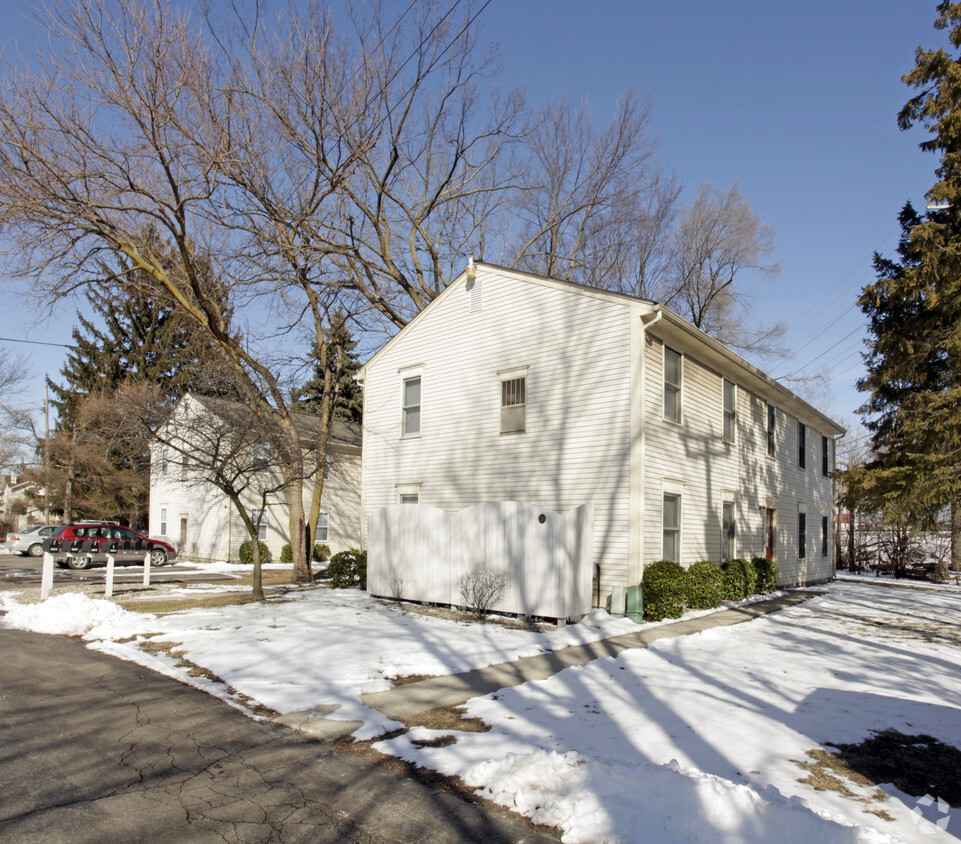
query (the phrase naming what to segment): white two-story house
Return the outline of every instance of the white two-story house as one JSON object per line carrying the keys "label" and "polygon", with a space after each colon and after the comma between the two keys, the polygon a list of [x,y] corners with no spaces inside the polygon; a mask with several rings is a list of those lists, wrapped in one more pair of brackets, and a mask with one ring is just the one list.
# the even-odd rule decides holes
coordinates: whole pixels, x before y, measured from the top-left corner
{"label": "white two-story house", "polygon": [[776,560],[782,586],[822,581],[833,576],[832,480],[835,438],[844,433],[838,424],[718,342],[657,303],[485,264],[470,268],[367,362],[359,376],[364,386],[363,508],[366,516],[395,503],[424,503],[452,513],[484,501],[518,500],[562,511],[587,503],[593,505],[593,562],[599,569],[598,599],[603,601],[614,586],[638,584],[645,564],[665,557],[682,563],[766,555]]}
{"label": "white two-story house", "polygon": [[[181,559],[238,561],[240,545],[250,539],[242,518],[226,494],[207,479],[212,461],[249,461],[249,472],[242,473],[242,501],[252,519],[259,524],[259,539],[266,544],[274,561],[279,561],[283,546],[289,543],[289,513],[282,487],[280,466],[268,443],[252,441],[249,433],[238,436],[246,452],[235,456],[221,442],[253,420],[252,413],[236,402],[189,394],[181,400],[158,440],[152,444],[149,511],[149,533],[176,544]],[[357,423],[335,420],[329,437],[319,517],[314,529],[314,542],[326,544],[333,553],[359,546],[361,539],[360,514],[361,430]],[[305,460],[311,468],[311,444],[316,440],[320,418],[305,414],[293,414],[304,442]],[[314,474],[304,478],[304,507],[308,512]],[[264,503],[261,499],[260,490],[271,490]]]}

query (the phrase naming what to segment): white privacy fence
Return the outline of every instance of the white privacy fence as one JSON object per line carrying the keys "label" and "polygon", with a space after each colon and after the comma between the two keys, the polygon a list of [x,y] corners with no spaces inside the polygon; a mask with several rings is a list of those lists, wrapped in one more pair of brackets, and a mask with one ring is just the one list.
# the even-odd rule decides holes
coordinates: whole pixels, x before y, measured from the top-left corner
{"label": "white privacy fence", "polygon": [[589,504],[561,513],[521,502],[485,502],[453,514],[425,505],[393,505],[368,516],[368,590],[371,594],[439,604],[465,605],[458,583],[462,576],[483,569],[505,572],[508,586],[492,610],[561,619],[580,617],[591,610],[593,506]]}

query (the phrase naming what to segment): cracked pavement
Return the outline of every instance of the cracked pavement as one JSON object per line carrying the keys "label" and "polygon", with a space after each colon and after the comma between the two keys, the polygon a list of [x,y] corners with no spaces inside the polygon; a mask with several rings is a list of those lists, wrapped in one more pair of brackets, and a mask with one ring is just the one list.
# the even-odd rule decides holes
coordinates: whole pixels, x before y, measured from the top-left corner
{"label": "cracked pavement", "polygon": [[7,842],[196,842],[433,842],[489,841],[534,844],[557,840],[535,831],[515,817],[469,803],[383,769],[279,725],[253,720],[221,701],[141,667],[92,651],[74,639],[0,629],[0,724],[0,840]]}

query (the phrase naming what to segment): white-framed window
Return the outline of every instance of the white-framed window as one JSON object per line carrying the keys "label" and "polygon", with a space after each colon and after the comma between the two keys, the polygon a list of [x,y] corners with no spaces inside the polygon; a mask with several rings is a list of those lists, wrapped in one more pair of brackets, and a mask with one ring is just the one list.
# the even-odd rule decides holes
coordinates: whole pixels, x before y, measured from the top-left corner
{"label": "white-framed window", "polygon": [[327,542],[329,539],[329,513],[322,511],[318,515],[318,520],[315,528],[314,541],[317,542]]}
{"label": "white-framed window", "polygon": [[725,442],[733,443],[735,441],[736,429],[736,385],[732,382],[724,378],[722,383],[723,399],[723,438]]}
{"label": "white-framed window", "polygon": [[412,377],[403,379],[402,411],[402,436],[408,437],[421,435],[421,375]]}
{"label": "white-framed window", "polygon": [[159,531],[161,536],[167,536],[167,507],[160,507],[160,518]]}
{"label": "white-framed window", "polygon": [[828,545],[829,527],[828,516],[822,514],[821,521],[821,557],[828,557]]}
{"label": "white-framed window", "polygon": [[806,468],[806,425],[798,420],[798,467],[802,469]]}
{"label": "white-framed window", "polygon": [[662,550],[662,559],[680,562],[680,555],[681,495],[672,493],[663,493],[662,526],[663,531]]}
{"label": "white-framed window", "polygon": [[158,470],[160,475],[166,475],[168,467],[168,455],[166,447],[160,446],[157,451],[158,463]]}
{"label": "white-framed window", "polygon": [[397,501],[401,504],[420,504],[421,483],[405,483],[396,485],[397,493]]}
{"label": "white-framed window", "polygon": [[255,442],[252,446],[252,470],[255,472],[266,472],[268,468],[270,459],[270,447],[268,443],[262,442]]}
{"label": "white-framed window", "polygon": [[772,405],[767,403],[767,424],[766,428],[767,442],[767,451],[769,457],[776,457],[776,408]]}
{"label": "white-framed window", "polygon": [[501,380],[500,433],[520,433],[526,431],[526,376]]}
{"label": "white-framed window", "polygon": [[799,505],[798,510],[798,560],[805,559],[806,555],[806,509],[803,505]]}
{"label": "white-framed window", "polygon": [[267,540],[268,526],[268,518],[265,510],[261,509],[250,509],[250,516],[251,520],[256,527],[259,523],[258,532],[258,540],[263,541]]}
{"label": "white-framed window", "polygon": [[666,346],[664,346],[664,381],[663,414],[665,419],[677,422],[681,422],[681,406],[682,372],[683,367],[681,354]]}
{"label": "white-framed window", "polygon": [[181,481],[187,481],[189,477],[189,472],[190,462],[189,455],[183,453],[181,463]]}
{"label": "white-framed window", "polygon": [[732,501],[724,501],[722,504],[722,561],[736,559],[736,516],[735,503]]}
{"label": "white-framed window", "polygon": [[821,470],[822,476],[827,477],[829,474],[829,440],[827,436],[823,435],[821,437]]}

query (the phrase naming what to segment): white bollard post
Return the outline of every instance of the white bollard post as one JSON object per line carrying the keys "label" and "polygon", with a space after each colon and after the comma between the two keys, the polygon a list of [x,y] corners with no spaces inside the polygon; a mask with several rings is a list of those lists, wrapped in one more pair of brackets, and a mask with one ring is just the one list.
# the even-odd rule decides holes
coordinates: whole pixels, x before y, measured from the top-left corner
{"label": "white bollard post", "polygon": [[41,592],[41,600],[46,600],[49,596],[53,583],[53,575],[54,559],[52,554],[44,551],[42,565]]}
{"label": "white bollard post", "polygon": [[115,557],[111,554],[107,554],[106,559],[106,580],[105,597],[109,598],[113,596]]}
{"label": "white bollard post", "polygon": [[144,564],[143,586],[150,586],[151,564],[151,552],[148,551],[145,555]]}

